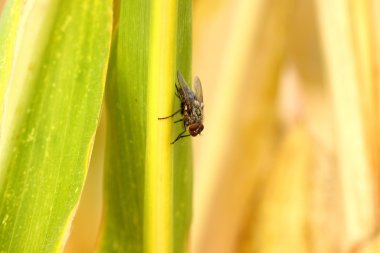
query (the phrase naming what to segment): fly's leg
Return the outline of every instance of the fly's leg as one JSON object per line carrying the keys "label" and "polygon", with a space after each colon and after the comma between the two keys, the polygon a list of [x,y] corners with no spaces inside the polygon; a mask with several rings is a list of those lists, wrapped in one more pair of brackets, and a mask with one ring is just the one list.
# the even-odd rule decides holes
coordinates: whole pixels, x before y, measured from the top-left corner
{"label": "fly's leg", "polygon": [[186,125],[184,119],[180,119],[180,120],[175,121],[177,122],[181,122],[182,120],[184,124],[183,125],[183,130],[184,128],[183,132],[180,133],[177,137],[171,144],[173,144],[180,139],[186,137],[190,136],[190,134],[184,135],[183,135],[186,131]]}
{"label": "fly's leg", "polygon": [[177,120],[173,123],[177,123],[183,121],[184,121],[184,119],[180,119],[178,120]]}
{"label": "fly's leg", "polygon": [[173,142],[170,143],[173,144],[177,141],[177,140],[181,138],[182,134],[184,134],[186,132],[186,128],[183,132],[181,132]]}
{"label": "fly's leg", "polygon": [[181,112],[181,109],[177,110],[176,112],[171,115],[166,117],[158,118],[160,120],[170,118],[174,116],[178,113]]}
{"label": "fly's leg", "polygon": [[177,139],[170,144],[173,144],[180,139],[183,138],[191,136],[190,134],[186,135],[181,135],[176,138]]}
{"label": "fly's leg", "polygon": [[170,143],[173,144],[180,139],[183,138],[190,136],[192,136],[190,134],[186,135],[182,135],[186,132],[186,128],[183,132],[181,132],[173,142]]}

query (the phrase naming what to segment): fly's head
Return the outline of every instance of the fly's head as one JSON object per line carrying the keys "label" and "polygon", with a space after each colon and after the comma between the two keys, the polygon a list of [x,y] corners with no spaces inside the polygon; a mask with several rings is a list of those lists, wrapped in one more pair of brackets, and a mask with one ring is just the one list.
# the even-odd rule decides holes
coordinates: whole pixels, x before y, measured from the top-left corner
{"label": "fly's head", "polygon": [[196,136],[202,132],[204,128],[203,123],[194,123],[189,126],[189,131],[190,135],[194,137],[195,136]]}

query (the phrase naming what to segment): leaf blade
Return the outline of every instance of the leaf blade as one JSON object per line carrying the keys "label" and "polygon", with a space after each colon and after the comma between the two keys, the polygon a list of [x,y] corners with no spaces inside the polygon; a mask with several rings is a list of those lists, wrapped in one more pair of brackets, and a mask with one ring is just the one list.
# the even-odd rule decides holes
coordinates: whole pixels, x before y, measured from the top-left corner
{"label": "leaf blade", "polygon": [[[148,0],[141,2],[121,1],[119,30],[117,34],[118,40],[114,47],[114,57],[108,77],[107,94],[108,128],[105,170],[105,199],[102,234],[99,246],[102,252],[149,252],[153,251],[176,252],[185,251],[191,211],[191,158],[190,141],[186,140],[170,145],[178,133],[179,128],[172,129],[173,122],[170,118],[159,122],[158,118],[172,114],[174,91],[175,74],[178,68],[188,77],[190,76],[191,54],[191,1],[163,1],[154,3]],[[166,180],[159,181],[162,174]],[[180,106],[176,99],[175,107]],[[176,189],[181,189],[177,195]]]}
{"label": "leaf blade", "polygon": [[[1,159],[0,202],[0,220],[7,220],[0,228],[0,249],[12,252],[32,251],[37,252],[50,252],[60,250],[64,242],[66,232],[79,199],[84,182],[102,101],[111,34],[111,1],[82,1],[79,5],[73,0],[57,2],[51,1],[46,7],[48,21],[42,32],[49,42],[41,55],[41,61],[36,65],[28,65],[28,70],[33,78],[18,79],[13,89],[23,85],[28,88],[9,94],[9,103],[17,107],[7,111],[18,110],[18,114],[11,121],[9,129],[3,132],[7,134],[2,140],[1,149],[7,151]],[[27,56],[19,55],[17,61],[28,62]],[[46,45],[37,45],[28,50],[39,50]],[[15,73],[23,67],[16,66]],[[38,8],[31,11],[41,12]],[[56,13],[58,6],[61,12]],[[19,92],[21,96],[14,95]],[[18,100],[22,96],[23,100]]]}

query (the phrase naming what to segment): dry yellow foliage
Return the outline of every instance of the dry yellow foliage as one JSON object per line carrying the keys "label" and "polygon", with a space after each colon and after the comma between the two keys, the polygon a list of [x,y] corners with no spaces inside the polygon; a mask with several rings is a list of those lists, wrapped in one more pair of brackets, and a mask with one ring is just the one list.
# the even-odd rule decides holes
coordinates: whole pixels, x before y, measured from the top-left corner
{"label": "dry yellow foliage", "polygon": [[193,73],[199,75],[203,83],[205,107],[205,129],[201,137],[194,140],[195,173],[194,182],[194,211],[190,242],[190,253],[269,252],[380,252],[379,221],[379,165],[380,124],[379,120],[380,54],[380,1],[340,0],[238,0],[218,1],[194,1],[193,17],[194,25]]}

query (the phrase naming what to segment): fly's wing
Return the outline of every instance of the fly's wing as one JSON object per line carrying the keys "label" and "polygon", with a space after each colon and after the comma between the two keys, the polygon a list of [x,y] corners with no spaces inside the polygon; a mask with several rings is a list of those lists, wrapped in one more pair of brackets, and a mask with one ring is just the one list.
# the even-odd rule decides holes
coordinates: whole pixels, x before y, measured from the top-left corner
{"label": "fly's wing", "polygon": [[195,99],[191,96],[193,96],[193,93],[187,84],[180,71],[177,71],[177,76],[180,86],[180,87],[184,94],[186,100],[187,99]]}
{"label": "fly's wing", "polygon": [[199,102],[203,103],[203,96],[202,87],[199,77],[196,76],[194,80],[194,84],[193,84],[195,92],[196,97]]}

